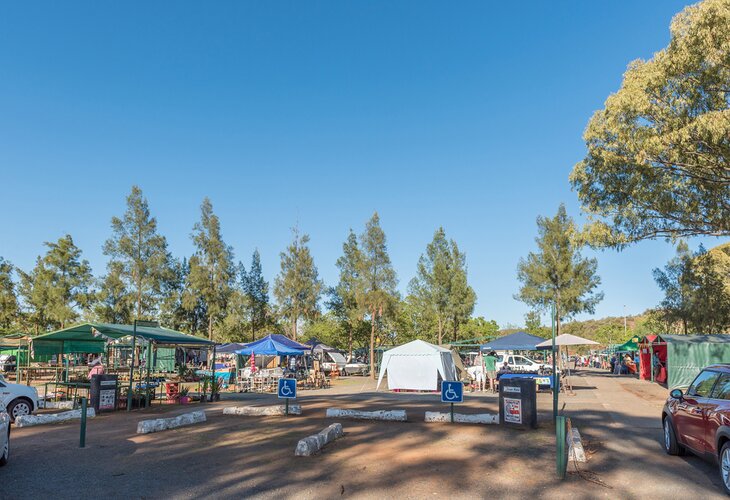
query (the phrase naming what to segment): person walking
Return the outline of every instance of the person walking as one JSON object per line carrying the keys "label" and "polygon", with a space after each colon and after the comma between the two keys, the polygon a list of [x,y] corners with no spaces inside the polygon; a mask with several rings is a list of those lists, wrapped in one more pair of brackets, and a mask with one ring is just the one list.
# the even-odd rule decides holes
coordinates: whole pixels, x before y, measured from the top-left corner
{"label": "person walking", "polygon": [[495,351],[490,351],[488,355],[483,358],[484,367],[485,369],[487,379],[488,377],[491,392],[494,393],[496,392],[496,367],[497,357]]}

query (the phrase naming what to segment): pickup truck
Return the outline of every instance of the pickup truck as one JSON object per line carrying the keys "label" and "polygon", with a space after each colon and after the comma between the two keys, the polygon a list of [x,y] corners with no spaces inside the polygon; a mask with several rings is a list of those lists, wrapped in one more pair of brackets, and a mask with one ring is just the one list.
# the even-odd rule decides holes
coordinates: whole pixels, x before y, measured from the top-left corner
{"label": "pickup truck", "polygon": [[497,357],[496,367],[498,371],[502,368],[506,361],[511,371],[516,372],[531,372],[544,373],[552,371],[552,366],[544,363],[539,363],[525,356],[508,354],[499,354]]}
{"label": "pickup truck", "polygon": [[18,416],[29,415],[35,412],[39,407],[37,390],[33,387],[20,384],[13,384],[6,381],[2,374],[0,374],[0,406],[4,406],[12,423]]}

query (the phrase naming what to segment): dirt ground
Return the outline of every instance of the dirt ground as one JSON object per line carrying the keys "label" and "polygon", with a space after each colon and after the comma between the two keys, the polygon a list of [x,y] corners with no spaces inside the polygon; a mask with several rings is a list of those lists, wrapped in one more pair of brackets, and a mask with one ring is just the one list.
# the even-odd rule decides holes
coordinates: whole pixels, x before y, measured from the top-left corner
{"label": "dirt ground", "polygon": [[[78,448],[78,423],[13,429],[11,462],[0,470],[0,497],[4,499],[51,496],[61,498],[197,498],[201,497],[306,498],[422,498],[448,495],[463,498],[539,498],[653,497],[685,492],[706,497],[719,494],[714,468],[696,459],[667,458],[658,446],[661,430],[623,428],[613,408],[591,402],[601,393],[593,379],[626,397],[640,399],[635,393],[623,389],[618,381],[588,376],[576,384],[576,397],[565,408],[586,436],[591,461],[582,468],[589,472],[569,474],[565,481],[555,479],[555,443],[550,393],[539,394],[539,429],[527,431],[492,425],[457,425],[423,422],[425,410],[447,410],[435,394],[395,394],[373,391],[372,383],[360,377],[340,379],[332,389],[299,392],[304,415],[285,417],[250,417],[222,415],[223,406],[278,404],[274,395],[224,394],[221,403],[187,406],[157,405],[149,410],[108,414],[89,420],[86,449]],[[137,421],[203,408],[207,411],[207,423],[146,435],[136,435]],[[409,422],[393,423],[325,419],[326,407],[362,409],[406,409]],[[315,433],[335,421],[342,422],[346,435],[312,457],[294,457],[297,440]],[[498,412],[496,395],[467,394],[465,403],[458,406],[462,413]],[[667,467],[667,474],[651,485],[638,484],[629,471],[645,462]],[[645,439],[641,455],[618,455],[609,445],[613,437],[626,440]],[[592,411],[579,409],[586,399]],[[687,484],[685,474],[697,476]]]}

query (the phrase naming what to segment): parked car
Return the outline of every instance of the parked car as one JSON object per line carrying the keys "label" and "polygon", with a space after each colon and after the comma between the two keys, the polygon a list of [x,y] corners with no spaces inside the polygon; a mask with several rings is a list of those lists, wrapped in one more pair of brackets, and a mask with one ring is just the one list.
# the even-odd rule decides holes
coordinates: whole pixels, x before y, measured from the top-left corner
{"label": "parked car", "polygon": [[4,377],[0,373],[0,405],[4,406],[13,423],[18,416],[33,414],[38,408],[38,396],[36,388],[20,384],[13,384],[6,381]]}
{"label": "parked car", "polygon": [[552,371],[552,365],[537,362],[525,356],[520,355],[502,354],[498,354],[496,366],[499,371],[506,361],[511,371],[518,372],[534,372],[543,373]]}
{"label": "parked car", "polygon": [[663,409],[662,418],[665,451],[671,455],[683,455],[687,451],[718,463],[720,476],[725,493],[730,495],[730,364],[715,364],[707,367],[700,372],[684,394],[680,389],[672,389]]}
{"label": "parked car", "polygon": [[17,359],[15,355],[3,354],[5,355],[0,355],[0,372],[15,372],[17,364]]}
{"label": "parked car", "polygon": [[9,457],[10,429],[11,425],[10,421],[10,417],[2,403],[0,403],[0,466],[3,466],[7,464]]}

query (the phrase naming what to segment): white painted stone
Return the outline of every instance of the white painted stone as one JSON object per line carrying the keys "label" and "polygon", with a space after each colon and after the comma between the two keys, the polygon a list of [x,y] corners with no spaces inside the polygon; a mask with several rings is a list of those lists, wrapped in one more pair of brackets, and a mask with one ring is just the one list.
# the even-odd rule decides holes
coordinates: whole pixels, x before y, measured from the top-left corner
{"label": "white painted stone", "polygon": [[[273,416],[286,415],[286,410],[285,405],[276,405],[272,406],[265,406],[261,407],[249,406],[245,406],[227,407],[223,408],[223,413],[230,415],[259,416]],[[300,405],[293,405],[289,404],[289,415],[301,415],[302,409]]]}
{"label": "white painted stone", "polygon": [[50,409],[65,409],[69,410],[74,409],[74,401],[59,401],[61,402],[39,400],[39,408]]}
{"label": "white painted stone", "polygon": [[347,418],[369,420],[394,421],[407,421],[406,410],[387,410],[365,411],[345,409],[331,408],[326,410],[326,418]]}
{"label": "white painted stone", "polygon": [[587,462],[580,434],[577,428],[572,428],[572,436],[567,437],[569,448],[569,459],[578,462]]}
{"label": "white painted stone", "polygon": [[295,450],[295,456],[310,456],[316,453],[320,450],[327,444],[343,436],[344,432],[341,424],[337,423],[334,423],[324,429],[317,434],[303,438],[299,441]]}
{"label": "white painted stone", "polygon": [[[466,414],[454,413],[454,423],[487,424],[498,424],[498,415],[494,414]],[[425,414],[425,422],[451,422],[451,417],[449,412],[427,412]]]}
{"label": "white painted stone", "polygon": [[143,434],[156,432],[194,424],[204,422],[206,421],[205,411],[201,410],[183,414],[170,418],[164,418],[149,420],[138,421],[137,433]]}
{"label": "white painted stone", "polygon": [[[45,424],[59,423],[81,418],[81,409],[52,414],[26,415],[18,416],[15,421],[15,425],[18,427],[26,427]],[[91,418],[95,417],[95,409],[90,407],[91,408],[87,408],[87,418]]]}

